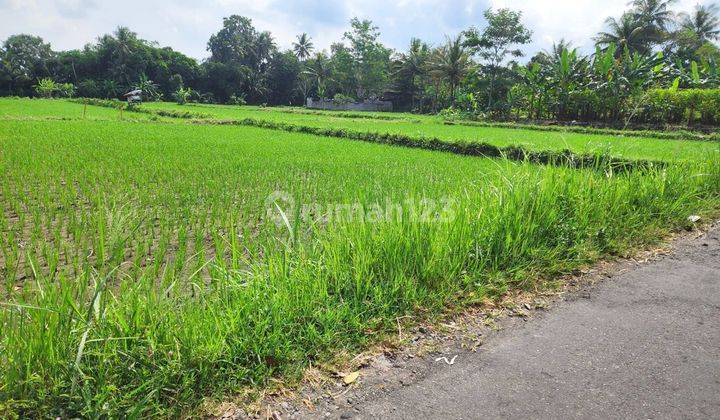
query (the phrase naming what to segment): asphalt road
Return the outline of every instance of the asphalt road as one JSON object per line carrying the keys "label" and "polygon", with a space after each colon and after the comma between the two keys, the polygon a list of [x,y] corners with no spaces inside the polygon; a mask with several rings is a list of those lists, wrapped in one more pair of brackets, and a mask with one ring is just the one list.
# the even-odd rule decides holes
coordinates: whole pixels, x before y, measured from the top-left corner
{"label": "asphalt road", "polygon": [[[720,229],[716,228],[701,238],[679,240],[669,255],[657,261],[642,265],[594,286],[588,296],[563,302],[539,317],[533,317],[518,328],[512,328],[488,341],[479,352],[461,354],[453,366],[439,365],[417,381],[356,405],[353,411],[341,414],[345,418],[467,419],[482,418],[626,418],[642,419],[720,418]],[[325,413],[336,418],[340,413]]]}

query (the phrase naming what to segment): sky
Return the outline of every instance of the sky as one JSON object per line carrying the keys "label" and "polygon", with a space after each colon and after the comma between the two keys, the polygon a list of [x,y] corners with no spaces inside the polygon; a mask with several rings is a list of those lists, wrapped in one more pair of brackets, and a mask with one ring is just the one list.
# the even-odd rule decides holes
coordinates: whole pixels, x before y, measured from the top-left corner
{"label": "sky", "polygon": [[[454,35],[471,26],[482,28],[484,24],[483,11],[490,7],[495,8],[506,7],[523,12],[523,21],[533,32],[533,42],[523,48],[528,54],[549,48],[562,37],[588,53],[593,49],[592,37],[603,28],[603,22],[609,16],[619,16],[627,7],[628,0],[332,0],[127,0],[119,1],[97,0],[0,0],[0,41],[13,34],[28,33],[41,36],[56,50],[77,49],[120,26],[127,26],[142,38],[170,47],[198,59],[207,58],[206,44],[210,36],[222,27],[222,18],[234,14],[250,17],[257,29],[270,31],[280,48],[289,48],[297,35],[305,31],[311,36],[316,47],[322,49],[341,39],[352,17],[369,18],[380,28],[382,42],[398,50],[405,50],[413,36],[435,45],[442,43],[446,35]],[[690,11],[699,0],[678,0],[673,10]]]}

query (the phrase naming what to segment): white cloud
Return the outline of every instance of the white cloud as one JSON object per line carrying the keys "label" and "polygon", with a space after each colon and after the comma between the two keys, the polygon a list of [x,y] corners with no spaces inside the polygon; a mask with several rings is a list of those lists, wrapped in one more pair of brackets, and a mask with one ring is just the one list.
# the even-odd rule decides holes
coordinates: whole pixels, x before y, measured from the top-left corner
{"label": "white cloud", "polygon": [[[533,44],[528,49],[532,51],[549,48],[555,43],[563,39],[571,41],[573,45],[586,51],[593,49],[592,37],[604,28],[604,22],[609,17],[619,17],[628,7],[629,0],[552,0],[548,1],[530,0],[490,0],[492,7],[497,8],[504,7],[522,11],[525,23],[534,31]],[[671,9],[681,11],[690,10],[697,0],[679,0]]]}

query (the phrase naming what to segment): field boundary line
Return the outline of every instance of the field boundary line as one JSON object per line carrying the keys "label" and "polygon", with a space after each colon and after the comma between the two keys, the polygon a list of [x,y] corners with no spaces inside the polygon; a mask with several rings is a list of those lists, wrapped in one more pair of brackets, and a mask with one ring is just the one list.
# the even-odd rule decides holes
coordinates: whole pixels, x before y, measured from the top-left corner
{"label": "field boundary line", "polygon": [[663,132],[655,130],[624,130],[609,128],[589,127],[565,125],[547,125],[516,123],[457,120],[445,120],[442,124],[450,126],[484,127],[491,128],[503,128],[519,130],[526,130],[546,132],[566,132],[582,134],[603,135],[608,135],[641,138],[651,138],[665,140],[704,141],[711,142],[720,142],[720,134],[716,133],[703,134],[696,132],[679,130],[668,132]]}

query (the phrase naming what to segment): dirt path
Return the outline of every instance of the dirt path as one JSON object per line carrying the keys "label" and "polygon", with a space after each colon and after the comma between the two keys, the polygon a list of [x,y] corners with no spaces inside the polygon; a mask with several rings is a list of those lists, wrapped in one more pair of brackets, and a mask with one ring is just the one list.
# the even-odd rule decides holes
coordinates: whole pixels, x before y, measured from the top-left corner
{"label": "dirt path", "polygon": [[[493,335],[476,352],[461,348],[446,348],[439,353],[397,364],[393,361],[371,362],[382,374],[374,379],[368,378],[343,394],[306,412],[284,413],[283,417],[368,418],[447,418],[460,419],[483,418],[714,418],[720,413],[720,228],[716,227],[703,236],[678,240],[667,255],[648,263],[626,263],[620,274],[568,295],[549,310],[512,323]],[[452,365],[436,360],[439,356],[456,357]]]}

